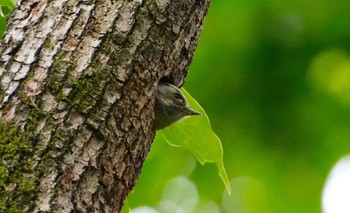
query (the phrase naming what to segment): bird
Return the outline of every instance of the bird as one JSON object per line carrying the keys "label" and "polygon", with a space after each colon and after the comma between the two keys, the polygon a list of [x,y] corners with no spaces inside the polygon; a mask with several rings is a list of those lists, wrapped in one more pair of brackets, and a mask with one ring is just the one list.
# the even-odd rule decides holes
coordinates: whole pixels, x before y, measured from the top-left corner
{"label": "bird", "polygon": [[159,83],[157,87],[156,93],[155,108],[155,112],[154,129],[157,130],[163,129],[175,123],[188,116],[197,115],[201,115],[201,113],[193,109],[191,109],[185,97],[182,93],[179,88],[174,85],[170,83]]}

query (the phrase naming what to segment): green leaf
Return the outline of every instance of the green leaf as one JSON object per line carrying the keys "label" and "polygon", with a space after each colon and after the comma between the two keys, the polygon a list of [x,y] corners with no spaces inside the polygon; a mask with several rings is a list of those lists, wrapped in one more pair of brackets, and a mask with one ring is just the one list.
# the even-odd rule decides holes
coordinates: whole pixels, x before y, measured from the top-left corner
{"label": "green leaf", "polygon": [[128,199],[127,198],[124,202],[123,207],[122,205],[121,213],[130,213],[131,209],[128,203]]}
{"label": "green leaf", "polygon": [[0,18],[2,18],[2,19],[7,17],[11,12],[15,6],[16,0],[1,0],[0,5]]}
{"label": "green leaf", "polygon": [[15,1],[17,0],[1,0],[0,5],[0,40],[5,29],[6,25],[7,18],[12,11],[15,5]]}
{"label": "green leaf", "polygon": [[0,6],[6,6],[14,8],[17,0],[1,0]]}
{"label": "green leaf", "polygon": [[198,160],[202,165],[206,163],[215,163],[218,168],[220,177],[221,177],[226,188],[229,194],[231,193],[231,189],[224,165],[223,160],[223,151],[220,139],[219,138],[212,129],[210,124],[209,119],[204,110],[199,104],[186,90],[182,88],[181,90],[187,99],[190,106],[197,111],[201,112],[202,116],[193,116],[188,118],[184,121],[179,122],[170,127],[165,129],[158,132],[158,134],[163,136],[166,141],[171,145],[177,147],[181,147],[188,150],[195,155]]}

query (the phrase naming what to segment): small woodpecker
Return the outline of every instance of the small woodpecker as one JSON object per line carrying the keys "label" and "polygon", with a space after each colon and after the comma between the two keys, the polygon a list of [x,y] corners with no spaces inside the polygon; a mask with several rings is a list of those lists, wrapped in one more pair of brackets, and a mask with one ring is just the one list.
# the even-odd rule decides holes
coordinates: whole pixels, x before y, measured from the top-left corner
{"label": "small woodpecker", "polygon": [[198,112],[190,108],[186,99],[179,89],[175,86],[169,83],[160,83],[157,88],[156,94],[155,109],[155,117],[154,126],[155,130],[159,130],[167,127],[187,116],[196,115],[202,115]]}

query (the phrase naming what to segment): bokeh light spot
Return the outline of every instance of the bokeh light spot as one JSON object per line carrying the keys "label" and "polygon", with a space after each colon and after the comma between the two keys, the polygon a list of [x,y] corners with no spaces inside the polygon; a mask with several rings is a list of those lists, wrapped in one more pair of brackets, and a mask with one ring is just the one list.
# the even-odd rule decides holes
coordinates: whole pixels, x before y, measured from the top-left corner
{"label": "bokeh light spot", "polygon": [[314,58],[311,63],[309,73],[311,83],[318,89],[332,95],[341,101],[350,104],[350,56],[345,52],[339,49],[333,49],[321,53]]}
{"label": "bokeh light spot", "polygon": [[171,180],[168,184],[164,190],[161,202],[158,204],[157,209],[161,212],[173,213],[189,212],[196,207],[199,200],[197,189],[193,182],[191,182],[187,177],[180,176]]}
{"label": "bokeh light spot", "polygon": [[268,212],[266,204],[266,193],[264,185],[258,180],[252,177],[239,177],[230,181],[231,186],[233,190],[231,196],[226,192],[224,192],[223,197],[223,206],[226,212],[231,213],[245,213],[254,212],[259,213]]}
{"label": "bokeh light spot", "polygon": [[330,173],[326,182],[323,192],[322,200],[323,210],[324,213],[350,213],[350,204],[349,200],[350,196],[350,155],[349,155],[339,160]]}

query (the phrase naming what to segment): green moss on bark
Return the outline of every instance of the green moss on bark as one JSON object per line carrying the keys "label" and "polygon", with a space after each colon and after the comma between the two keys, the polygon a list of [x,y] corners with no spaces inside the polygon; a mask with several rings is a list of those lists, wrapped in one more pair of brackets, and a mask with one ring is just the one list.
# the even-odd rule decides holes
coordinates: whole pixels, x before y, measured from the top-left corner
{"label": "green moss on bark", "polygon": [[[33,153],[32,145],[33,141],[33,137],[28,133],[22,133],[17,125],[0,122],[0,154],[1,158],[0,163],[0,212],[24,212],[25,210],[33,205],[36,199],[36,184],[32,177],[32,162],[29,160]],[[22,208],[26,206],[26,209]]]}

